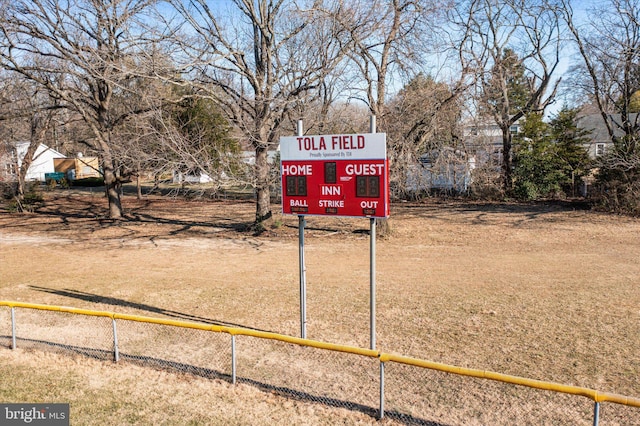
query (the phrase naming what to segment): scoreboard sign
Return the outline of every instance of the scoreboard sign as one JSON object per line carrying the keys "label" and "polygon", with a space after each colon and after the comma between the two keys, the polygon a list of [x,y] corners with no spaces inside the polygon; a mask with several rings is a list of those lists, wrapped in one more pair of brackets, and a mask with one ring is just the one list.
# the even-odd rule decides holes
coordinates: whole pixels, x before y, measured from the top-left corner
{"label": "scoreboard sign", "polygon": [[280,142],[283,214],[324,215],[362,217],[389,217],[389,185],[388,162],[386,155],[386,133],[370,133],[364,134],[281,137]]}

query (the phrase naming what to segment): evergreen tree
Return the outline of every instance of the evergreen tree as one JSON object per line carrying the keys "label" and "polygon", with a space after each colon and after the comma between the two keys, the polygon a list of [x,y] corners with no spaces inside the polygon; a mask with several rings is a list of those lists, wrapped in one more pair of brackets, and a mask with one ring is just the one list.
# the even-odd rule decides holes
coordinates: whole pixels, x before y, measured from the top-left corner
{"label": "evergreen tree", "polygon": [[[457,137],[460,109],[456,96],[445,83],[436,81],[432,76],[419,73],[387,103],[386,128],[392,187],[394,191],[393,196],[403,198],[416,196],[416,187],[422,185],[409,184],[410,180],[415,180],[415,168],[422,156],[426,155],[443,170],[447,170],[453,165],[466,161],[466,156],[462,153],[463,149]],[[451,152],[459,152],[460,156],[445,155]]]}
{"label": "evergreen tree", "polygon": [[520,133],[515,137],[514,162],[514,194],[519,198],[525,200],[533,200],[545,197],[553,196],[560,191],[560,183],[562,179],[556,147],[551,136],[550,126],[542,120],[542,115],[535,113],[528,113]]}
{"label": "evergreen tree", "polygon": [[514,158],[514,175],[515,193],[518,198],[529,200],[541,198],[562,196],[566,194],[575,195],[575,189],[578,179],[588,173],[590,161],[586,150],[583,144],[589,140],[587,136],[589,132],[578,128],[576,124],[577,110],[564,107],[548,124],[544,122],[540,114],[532,113],[527,115],[521,131],[516,138],[516,146]]}
{"label": "evergreen tree", "polygon": [[482,80],[482,94],[479,105],[481,116],[490,117],[498,124],[502,134],[502,164],[503,188],[506,193],[510,193],[514,188],[513,163],[513,136],[510,129],[513,124],[530,112],[536,112],[540,110],[533,101],[535,94],[525,73],[525,66],[523,61],[512,49],[505,49],[496,60],[486,80]]}
{"label": "evergreen tree", "polygon": [[[483,102],[481,105],[481,109],[485,115],[495,115],[505,110],[511,117],[526,110],[528,101],[531,97],[531,92],[528,79],[525,73],[524,63],[512,49],[505,49],[501,58],[496,63],[491,71],[489,81],[484,85]],[[506,87],[507,97],[504,97],[504,91]]]}
{"label": "evergreen tree", "polygon": [[208,163],[206,169],[208,173],[219,168],[229,154],[237,156],[240,150],[237,141],[231,137],[231,127],[213,100],[204,98],[188,97],[174,108],[173,115],[178,130],[191,142],[193,155],[199,153]]}
{"label": "evergreen tree", "polygon": [[558,164],[564,177],[560,183],[569,195],[575,196],[576,192],[576,182],[588,173],[591,162],[585,146],[590,141],[589,136],[590,131],[579,128],[576,123],[578,109],[570,109],[565,106],[552,119],[550,123],[551,136],[555,142],[559,164]]}

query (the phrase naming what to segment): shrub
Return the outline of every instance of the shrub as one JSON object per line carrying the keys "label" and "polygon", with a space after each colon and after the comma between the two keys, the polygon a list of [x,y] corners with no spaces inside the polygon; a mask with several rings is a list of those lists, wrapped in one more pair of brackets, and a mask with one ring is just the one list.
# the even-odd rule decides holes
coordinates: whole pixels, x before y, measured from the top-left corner
{"label": "shrub", "polygon": [[514,194],[517,199],[525,201],[533,201],[539,199],[540,193],[536,184],[528,180],[517,182],[514,190]]}
{"label": "shrub", "polygon": [[607,211],[636,216],[640,216],[640,168],[633,168],[629,171],[619,167],[602,167],[599,171],[597,177],[597,188],[594,197],[596,206]]}
{"label": "shrub", "polygon": [[47,185],[45,186],[48,191],[53,191],[57,186],[57,181],[54,179],[50,179],[47,179],[45,183]]}
{"label": "shrub", "polygon": [[8,205],[9,210],[15,212],[33,212],[43,203],[44,199],[40,191],[40,182],[33,182],[27,187],[24,195],[21,200],[15,193],[12,195],[13,201]]}
{"label": "shrub", "polygon": [[14,197],[17,192],[17,186],[18,186],[17,182],[13,181],[0,181],[0,194],[4,199],[8,200],[14,198]]}

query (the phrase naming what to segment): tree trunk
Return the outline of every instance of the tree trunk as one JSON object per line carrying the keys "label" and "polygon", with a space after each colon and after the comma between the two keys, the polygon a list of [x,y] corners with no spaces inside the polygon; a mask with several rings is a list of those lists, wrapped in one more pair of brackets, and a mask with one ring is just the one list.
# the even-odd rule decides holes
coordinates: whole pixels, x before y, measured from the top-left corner
{"label": "tree trunk", "polygon": [[136,185],[137,195],[137,199],[140,200],[142,199],[141,178],[141,173],[139,170],[136,175]]}
{"label": "tree trunk", "polygon": [[269,167],[267,155],[268,151],[266,146],[257,146],[255,152],[256,156],[255,163],[255,169],[256,183],[255,187],[256,191],[256,225],[263,227],[265,226],[267,221],[272,218],[272,213],[270,203],[270,196]]}
{"label": "tree trunk", "polygon": [[22,160],[22,163],[18,170],[17,189],[17,196],[20,202],[24,201],[24,197],[26,190],[26,177],[28,170],[32,164],[33,158],[37,148],[37,143],[31,142]]}
{"label": "tree trunk", "polygon": [[[25,197],[26,187],[26,176],[30,167],[33,162],[36,152],[39,146],[38,121],[35,115],[31,121],[31,132],[29,145],[22,160],[22,163],[18,169],[17,190],[16,197],[18,201],[20,211],[23,211],[23,202]],[[16,159],[18,154],[16,151]]]}
{"label": "tree trunk", "polygon": [[104,180],[108,202],[109,218],[118,220],[123,218],[123,212],[120,195],[120,183],[115,172],[114,163],[112,158],[108,149],[103,150],[103,162]]}
{"label": "tree trunk", "polygon": [[511,158],[512,140],[512,136],[509,127],[502,129],[503,137],[503,150],[502,155],[503,159],[502,163],[503,181],[503,189],[506,194],[510,194],[513,186],[512,169]]}
{"label": "tree trunk", "polygon": [[120,193],[117,181],[112,170],[108,172],[105,168],[105,183],[107,196],[108,200],[109,216],[110,219],[122,219],[122,207],[120,197]]}

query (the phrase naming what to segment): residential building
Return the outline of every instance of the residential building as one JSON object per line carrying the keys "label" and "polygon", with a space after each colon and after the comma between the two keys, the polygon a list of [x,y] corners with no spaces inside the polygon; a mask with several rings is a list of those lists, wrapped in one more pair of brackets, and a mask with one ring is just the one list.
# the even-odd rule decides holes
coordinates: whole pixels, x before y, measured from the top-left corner
{"label": "residential building", "polygon": [[[39,144],[35,152],[34,157],[25,177],[25,181],[45,181],[45,174],[55,172],[54,159],[66,158],[63,154],[43,144]],[[18,171],[22,165],[30,143],[28,142],[18,142],[13,144],[6,144],[6,148],[0,155],[0,180],[11,181],[17,179]]]}
{"label": "residential building", "polygon": [[72,158],[67,157],[54,160],[55,172],[64,173],[69,181],[91,178],[99,178],[103,175],[101,175],[99,159],[96,157],[84,157],[80,152],[76,157]]}
{"label": "residential building", "polygon": [[[577,123],[578,127],[590,131],[590,142],[584,145],[589,154],[590,158],[594,159],[603,155],[614,146],[609,134],[602,115],[598,114],[588,114],[578,118]],[[620,137],[624,136],[621,126],[622,126],[621,117],[619,114],[612,114],[607,117],[613,125],[615,136]],[[630,114],[630,118],[634,123],[639,119],[638,114]]]}

